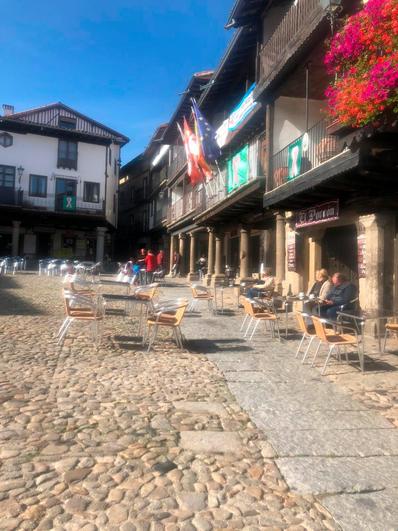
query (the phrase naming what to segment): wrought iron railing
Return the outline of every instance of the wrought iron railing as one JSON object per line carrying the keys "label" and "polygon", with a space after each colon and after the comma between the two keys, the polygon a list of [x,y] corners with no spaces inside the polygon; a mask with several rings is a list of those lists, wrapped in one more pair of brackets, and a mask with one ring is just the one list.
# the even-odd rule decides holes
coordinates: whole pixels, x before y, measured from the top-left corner
{"label": "wrought iron railing", "polygon": [[12,187],[0,187],[0,205],[21,206],[22,204],[23,190],[17,190]]}
{"label": "wrought iron railing", "polygon": [[273,156],[271,166],[272,172],[271,177],[268,181],[267,191],[272,190],[318,166],[338,154],[338,146],[336,138],[327,134],[326,128],[327,124],[326,120],[321,120],[306,132],[292,142]]}
{"label": "wrought iron railing", "polygon": [[24,190],[21,202],[23,207],[36,210],[42,210],[62,212],[74,212],[94,214],[103,214],[105,210],[105,203],[102,199],[98,202],[89,202],[80,197],[67,195],[68,194],[47,194],[46,197],[41,197],[31,196]]}
{"label": "wrought iron railing", "polygon": [[296,0],[292,5],[270,38],[261,48],[259,54],[259,81],[261,85],[276,75],[280,69],[308,37],[316,26],[319,21],[326,17],[326,12],[323,6],[322,0]]}

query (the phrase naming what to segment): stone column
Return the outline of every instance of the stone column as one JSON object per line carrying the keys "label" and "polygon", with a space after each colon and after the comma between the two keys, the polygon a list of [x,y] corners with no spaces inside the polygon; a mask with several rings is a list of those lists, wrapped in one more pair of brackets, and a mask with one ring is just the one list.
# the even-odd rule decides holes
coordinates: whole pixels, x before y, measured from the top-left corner
{"label": "stone column", "polygon": [[96,230],[97,234],[96,245],[96,261],[99,262],[103,261],[104,255],[104,241],[106,232],[106,228],[104,227],[97,227]]}
{"label": "stone column", "polygon": [[169,264],[169,276],[172,276],[173,259],[175,250],[176,250],[175,240],[175,236],[174,235],[170,235],[170,245]]}
{"label": "stone column", "polygon": [[228,232],[224,234],[224,253],[226,264],[227,265],[231,266],[231,243],[230,232]]}
{"label": "stone column", "polygon": [[181,276],[185,275],[186,271],[186,265],[185,246],[186,236],[183,232],[178,235],[179,240],[179,244],[180,264],[180,276]]}
{"label": "stone column", "polygon": [[240,232],[240,279],[249,278],[249,251],[250,253],[249,246],[250,248],[249,241],[250,236],[248,228],[241,227]]}
{"label": "stone column", "polygon": [[308,282],[309,286],[313,285],[315,281],[315,275],[316,271],[320,270],[322,266],[322,238],[325,231],[321,230],[322,231],[318,231],[308,238]]}
{"label": "stone column", "polygon": [[13,220],[12,223],[13,228],[12,229],[12,256],[18,256],[19,252],[19,241],[20,227],[21,221],[17,221]]}
{"label": "stone column", "polygon": [[276,216],[276,264],[275,271],[277,282],[280,288],[282,283],[285,278],[285,272],[286,266],[285,262],[286,250],[286,239],[285,218],[280,212]]}
{"label": "stone column", "polygon": [[189,272],[188,279],[190,280],[194,280],[197,278],[197,274],[195,266],[196,264],[196,234],[194,233],[190,233],[190,254],[189,259],[190,257],[189,266]]}
{"label": "stone column", "polygon": [[384,306],[384,291],[386,279],[384,277],[384,262],[386,253],[385,228],[389,221],[393,221],[390,217],[382,214],[372,214],[359,217],[359,226],[363,230],[365,237],[365,251],[366,277],[359,280],[360,289],[359,292],[360,304],[363,309],[373,310],[382,309]]}
{"label": "stone column", "polygon": [[220,280],[225,277],[223,270],[223,236],[217,233],[215,236],[215,263],[214,274],[212,279],[213,281]]}
{"label": "stone column", "polygon": [[207,267],[208,265],[207,278],[208,282],[210,282],[213,274],[214,272],[214,262],[215,258],[214,254],[215,248],[215,240],[213,228],[208,228],[208,250]]}

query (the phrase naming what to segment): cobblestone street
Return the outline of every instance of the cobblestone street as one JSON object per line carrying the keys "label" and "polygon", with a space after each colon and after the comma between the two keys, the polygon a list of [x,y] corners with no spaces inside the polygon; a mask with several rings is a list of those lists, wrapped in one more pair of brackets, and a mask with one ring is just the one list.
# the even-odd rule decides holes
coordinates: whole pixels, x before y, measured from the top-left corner
{"label": "cobblestone street", "polygon": [[90,335],[76,327],[60,350],[53,338],[63,318],[59,279],[26,275],[14,277],[1,277],[0,341],[1,355],[0,375],[1,406],[0,529],[113,529],[126,531],[136,529],[199,530],[216,529],[336,529],[334,522],[312,496],[299,496],[290,492],[274,462],[272,448],[235,401],[217,367],[201,354],[181,353],[166,341],[151,354],[145,354],[134,336],[135,323],[116,315],[107,317],[103,344],[98,353],[90,346]]}
{"label": "cobblestone street", "polygon": [[[0,278],[0,340],[0,529],[135,530],[288,529],[292,531],[341,529],[324,507],[328,507],[339,522],[347,522],[347,495],[353,494],[352,476],[357,474],[357,492],[374,491],[380,493],[376,502],[386,514],[386,523],[356,529],[394,529],[392,501],[379,477],[358,476],[358,456],[372,456],[381,475],[390,466],[390,488],[396,492],[398,481],[394,474],[398,445],[396,423],[395,373],[371,372],[365,378],[349,366],[331,370],[327,379],[294,360],[294,344],[287,346],[261,339],[253,347],[239,339],[237,318],[228,316],[210,317],[205,308],[200,316],[187,316],[183,329],[188,341],[189,351],[180,352],[166,339],[147,355],[136,336],[137,324],[114,311],[107,315],[103,342],[98,352],[92,347],[89,333],[77,326],[70,331],[62,349],[55,344],[54,335],[63,319],[60,279],[25,274]],[[318,467],[320,437],[329,438],[329,456],[344,456],[348,477],[338,479],[341,469],[331,470],[329,461]],[[331,432],[322,435],[322,407],[313,402],[312,385],[327,405]],[[162,289],[164,295],[188,292],[179,285]],[[362,501],[364,517],[372,504],[366,498]],[[384,432],[378,447],[369,433],[372,429],[375,437]],[[397,356],[383,356],[392,369]],[[351,440],[367,427],[361,442]],[[308,395],[299,386],[307,378]],[[354,529],[356,519],[342,528]],[[298,406],[293,411],[289,398]],[[320,412],[314,421],[313,411]],[[327,493],[323,485],[331,484]]]}

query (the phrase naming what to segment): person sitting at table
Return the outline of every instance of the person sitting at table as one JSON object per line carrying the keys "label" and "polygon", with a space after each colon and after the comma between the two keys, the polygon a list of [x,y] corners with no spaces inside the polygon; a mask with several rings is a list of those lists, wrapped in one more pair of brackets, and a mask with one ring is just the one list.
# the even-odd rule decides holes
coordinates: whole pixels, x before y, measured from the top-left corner
{"label": "person sitting at table", "polygon": [[328,272],[326,269],[321,269],[317,272],[316,270],[315,281],[307,292],[307,296],[311,299],[315,299],[307,301],[303,305],[303,311],[310,314],[315,312],[314,311],[317,307],[317,301],[321,301],[325,300],[328,293],[331,290],[332,286]]}
{"label": "person sitting at table", "polygon": [[247,290],[247,298],[261,297],[265,292],[273,292],[275,288],[275,279],[272,275],[272,270],[268,267],[264,269],[264,271],[261,280],[252,287]]}
{"label": "person sitting at table", "polygon": [[333,286],[327,294],[320,309],[321,316],[331,320],[337,320],[337,311],[349,311],[355,308],[355,300],[357,296],[357,289],[355,285],[348,281],[345,275],[337,271],[333,276],[332,279]]}

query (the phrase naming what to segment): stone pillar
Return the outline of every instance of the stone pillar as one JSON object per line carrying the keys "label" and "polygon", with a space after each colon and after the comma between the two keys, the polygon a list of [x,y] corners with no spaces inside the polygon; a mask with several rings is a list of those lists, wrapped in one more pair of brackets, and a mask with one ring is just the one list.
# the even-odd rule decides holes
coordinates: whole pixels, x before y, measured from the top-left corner
{"label": "stone pillar", "polygon": [[315,273],[322,268],[322,238],[324,234],[324,230],[318,231],[310,237],[308,239],[308,282],[309,286],[313,285],[315,281]]}
{"label": "stone pillar", "polygon": [[193,280],[197,279],[197,274],[195,266],[196,264],[196,234],[194,233],[190,233],[190,252],[189,259],[190,257],[189,266],[189,273],[188,278],[189,280]]}
{"label": "stone pillar", "polygon": [[97,227],[96,230],[97,234],[96,247],[96,261],[99,262],[103,261],[104,255],[104,243],[106,231],[106,227]]}
{"label": "stone pillar", "polygon": [[228,232],[224,234],[224,253],[226,264],[227,265],[231,266],[231,241],[230,232]]}
{"label": "stone pillar", "polygon": [[249,241],[250,236],[248,228],[241,227],[240,232],[240,279],[249,278],[249,246],[250,248]]}
{"label": "stone pillar", "polygon": [[276,216],[276,263],[275,272],[278,288],[280,288],[285,277],[285,272],[286,266],[285,262],[286,250],[286,237],[285,218],[280,212]]}
{"label": "stone pillar", "polygon": [[213,274],[214,272],[214,262],[215,258],[214,254],[215,248],[215,240],[213,228],[208,228],[208,250],[207,267],[208,265],[207,278],[208,282],[210,282]]}
{"label": "stone pillar", "polygon": [[20,226],[21,222],[19,221],[15,221],[15,220],[11,222],[13,227],[12,230],[12,256],[18,256],[19,252],[19,242]]}
{"label": "stone pillar", "polygon": [[182,276],[186,274],[186,261],[185,248],[186,236],[183,232],[178,235],[179,240],[179,244],[180,264],[180,276]]}
{"label": "stone pillar", "polygon": [[372,214],[359,217],[359,226],[362,230],[365,236],[365,251],[366,277],[359,280],[359,295],[361,308],[371,310],[376,309],[383,309],[384,305],[384,289],[386,280],[384,273],[385,269],[384,262],[386,255],[385,229],[387,224],[393,220],[390,217],[382,214]]}
{"label": "stone pillar", "polygon": [[169,276],[172,276],[172,271],[173,263],[174,253],[176,249],[175,241],[175,237],[174,235],[170,235],[170,245],[169,264]]}
{"label": "stone pillar", "polygon": [[224,279],[223,264],[223,236],[219,234],[215,234],[215,261],[214,274],[212,278],[213,283],[218,280]]}

